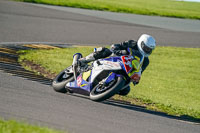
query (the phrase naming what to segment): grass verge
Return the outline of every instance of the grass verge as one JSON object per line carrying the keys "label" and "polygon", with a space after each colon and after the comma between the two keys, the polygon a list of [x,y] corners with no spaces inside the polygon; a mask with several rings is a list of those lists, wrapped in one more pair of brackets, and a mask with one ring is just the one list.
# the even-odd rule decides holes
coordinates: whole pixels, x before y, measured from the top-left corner
{"label": "grass verge", "polygon": [[[188,48],[166,47],[157,47],[156,49],[150,57],[150,64],[143,74],[139,85],[135,86],[131,86],[131,91],[128,96],[123,97],[115,96],[114,98],[118,99],[122,99],[130,102],[137,105],[141,105],[153,110],[165,112],[173,115],[191,117],[191,118],[200,119],[200,76],[200,48]],[[72,55],[77,52],[81,53],[85,56],[93,51],[93,47],[77,47],[73,48],[58,49],[48,50],[36,50],[20,51],[21,55],[19,60],[22,64],[24,60],[28,60],[35,63],[40,65],[53,73],[58,73],[72,63]]]}
{"label": "grass verge", "polygon": [[11,120],[7,121],[0,119],[0,133],[63,133],[59,131],[58,131],[43,127],[33,126],[25,123],[19,122],[15,122],[17,121]]}
{"label": "grass verge", "polygon": [[18,0],[16,1],[21,1],[37,3],[47,4],[63,6],[67,6],[71,7],[82,8],[97,10],[102,10],[116,12],[132,13],[137,14],[152,15],[163,16],[172,17],[185,18],[196,19],[200,19],[200,3],[196,2],[187,2],[171,0],[148,0],[150,1],[144,0]]}

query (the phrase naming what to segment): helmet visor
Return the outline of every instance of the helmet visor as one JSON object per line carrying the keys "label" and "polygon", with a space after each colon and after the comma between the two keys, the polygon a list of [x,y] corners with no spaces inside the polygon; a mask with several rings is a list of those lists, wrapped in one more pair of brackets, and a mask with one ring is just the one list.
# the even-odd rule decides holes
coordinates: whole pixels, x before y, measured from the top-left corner
{"label": "helmet visor", "polygon": [[152,53],[152,49],[145,45],[143,41],[141,43],[141,47],[146,54],[151,54]]}

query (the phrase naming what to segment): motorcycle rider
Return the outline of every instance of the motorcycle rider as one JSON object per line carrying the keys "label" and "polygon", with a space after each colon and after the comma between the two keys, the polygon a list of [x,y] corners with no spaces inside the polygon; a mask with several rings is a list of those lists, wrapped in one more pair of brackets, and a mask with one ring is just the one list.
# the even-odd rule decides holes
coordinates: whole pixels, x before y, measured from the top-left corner
{"label": "motorcycle rider", "polygon": [[[95,51],[84,58],[79,59],[80,64],[83,65],[90,62],[101,58],[105,58],[111,55],[112,54],[119,56],[124,55],[128,55],[132,53],[131,51],[138,52],[143,55],[144,55],[144,61],[141,68],[140,73],[139,71],[133,79],[132,77],[132,81],[135,85],[139,83],[141,75],[149,64],[149,59],[148,57],[156,47],[156,43],[155,39],[151,36],[146,34],[142,34],[139,38],[138,41],[131,40],[125,41],[119,44],[112,44],[110,49],[103,47],[97,48]],[[129,93],[130,89],[130,87],[127,87],[119,92],[120,95],[126,95]]]}

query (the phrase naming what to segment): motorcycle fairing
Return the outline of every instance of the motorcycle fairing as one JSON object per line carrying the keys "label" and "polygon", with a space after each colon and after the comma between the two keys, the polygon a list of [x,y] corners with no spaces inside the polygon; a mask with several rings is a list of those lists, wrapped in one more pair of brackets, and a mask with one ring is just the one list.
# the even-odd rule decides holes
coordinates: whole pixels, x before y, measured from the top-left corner
{"label": "motorcycle fairing", "polygon": [[144,56],[138,56],[124,55],[126,56],[121,56],[122,60],[125,70],[130,78],[132,78],[136,73],[140,71],[142,65],[144,60]]}
{"label": "motorcycle fairing", "polygon": [[91,86],[92,84],[91,83],[84,80],[82,74],[81,74],[76,78],[78,79],[71,82],[69,82],[66,84],[66,88],[76,89],[74,88],[78,89],[76,88],[82,89],[86,91],[90,92]]}
{"label": "motorcycle fairing", "polygon": [[125,69],[127,73],[131,72],[132,68],[133,68],[132,64],[133,56],[129,55],[124,55],[126,56],[121,56],[122,61],[124,65]]}
{"label": "motorcycle fairing", "polygon": [[99,60],[98,61],[94,61],[93,66],[91,77],[91,82],[93,82],[98,75],[103,71],[108,70],[112,70],[110,71],[115,70],[120,70],[122,69],[120,63],[118,62],[113,62],[108,60],[112,60],[116,57],[111,57],[111,58]]}
{"label": "motorcycle fairing", "polygon": [[88,81],[86,80],[90,77],[91,73],[91,70],[88,71],[83,73],[83,80]]}
{"label": "motorcycle fairing", "polygon": [[120,76],[122,76],[113,72],[110,72],[110,73],[106,79],[105,82],[107,84],[114,80],[115,78]]}

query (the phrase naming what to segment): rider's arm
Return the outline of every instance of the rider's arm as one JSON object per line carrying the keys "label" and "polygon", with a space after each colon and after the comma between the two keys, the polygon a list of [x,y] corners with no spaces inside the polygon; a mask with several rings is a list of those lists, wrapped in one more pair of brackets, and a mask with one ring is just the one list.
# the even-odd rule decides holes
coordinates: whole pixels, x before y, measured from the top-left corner
{"label": "rider's arm", "polygon": [[142,67],[142,72],[140,73],[144,73],[143,72],[147,67],[149,64],[149,58],[147,57],[145,57],[144,60]]}
{"label": "rider's arm", "polygon": [[[128,54],[127,47],[128,48],[135,48],[133,47],[137,46],[137,42],[133,40],[128,40],[130,41],[125,41],[119,44],[112,44],[111,47],[111,51],[116,54],[118,55],[119,54],[125,54],[123,53]],[[127,53],[123,52],[126,51]]]}
{"label": "rider's arm", "polygon": [[137,46],[137,42],[133,40],[127,40],[129,41],[125,41],[119,44],[112,44],[111,47],[112,50],[125,50],[130,47],[131,48],[133,48],[136,44]]}

